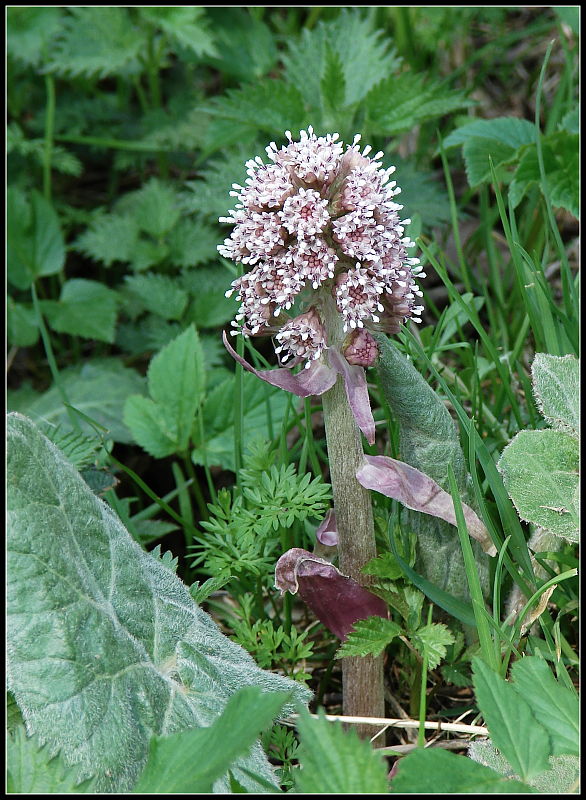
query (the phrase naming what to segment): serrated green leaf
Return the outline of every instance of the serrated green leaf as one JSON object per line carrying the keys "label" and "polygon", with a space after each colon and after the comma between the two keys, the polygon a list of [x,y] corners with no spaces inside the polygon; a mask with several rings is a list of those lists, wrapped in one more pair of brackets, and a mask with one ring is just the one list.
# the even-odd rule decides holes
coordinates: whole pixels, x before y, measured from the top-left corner
{"label": "serrated green leaf", "polygon": [[53,47],[48,67],[53,72],[62,76],[82,76],[103,78],[110,75],[127,75],[139,72],[139,55],[147,49],[146,33],[132,22],[128,7],[92,7],[68,7],[68,15],[63,19],[59,36]]}
{"label": "serrated green leaf", "polygon": [[530,793],[534,791],[530,786],[499,774],[493,770],[464,757],[455,755],[437,748],[417,749],[399,761],[397,774],[391,780],[391,793],[440,794]]}
{"label": "serrated green leaf", "polygon": [[207,219],[216,223],[220,216],[226,216],[228,212],[233,206],[233,199],[229,193],[234,182],[243,185],[247,176],[245,163],[250,157],[250,152],[240,145],[232,148],[226,147],[219,158],[209,160],[201,171],[201,180],[187,181],[185,185],[189,191],[182,198],[186,206],[190,209],[198,212]]}
{"label": "serrated green leaf", "polygon": [[[549,760],[549,769],[529,779],[527,783],[539,793],[544,794],[575,793],[579,785],[580,767],[579,759],[574,756],[551,756]],[[479,763],[496,771],[508,779],[517,778],[508,762],[496,749],[490,741],[477,741],[471,743],[469,747],[470,758]]]}
{"label": "serrated green leaf", "polygon": [[42,426],[43,432],[52,443],[61,451],[64,456],[76,469],[80,470],[94,461],[97,453],[101,448],[101,440],[95,436],[91,437],[77,431],[73,431],[64,427],[47,424]]}
{"label": "serrated green leaf", "polygon": [[301,742],[298,754],[301,767],[295,774],[295,785],[298,793],[317,794],[330,794],[336,796],[340,794],[384,794],[388,793],[387,768],[381,754],[372,749],[367,741],[360,740],[354,730],[344,731],[339,722],[328,722],[320,711],[320,719],[313,719],[303,710],[298,716],[297,727]]}
{"label": "serrated green leaf", "polygon": [[147,20],[165,33],[175,44],[186,48],[198,56],[209,55],[215,55],[217,51],[214,45],[214,37],[208,29],[204,8],[189,6],[177,7],[159,7],[151,6],[140,8],[140,14],[143,19]]}
{"label": "serrated green leaf", "polygon": [[357,621],[336,654],[335,658],[343,658],[347,656],[364,656],[369,655],[378,656],[393,639],[402,633],[401,627],[392,621],[381,617],[372,616],[366,619]]}
{"label": "serrated green leaf", "polygon": [[[192,461],[196,464],[218,465],[225,469],[234,470],[234,401],[235,381],[233,375],[209,392],[203,407],[203,429],[205,437],[205,443],[198,442],[196,449],[192,453]],[[269,408],[274,432],[278,430],[283,420],[289,400],[286,393],[277,388],[269,387],[250,373],[245,373],[243,377],[244,395],[244,416],[242,430],[244,449],[255,440],[268,438],[267,403]]]}
{"label": "serrated green leaf", "polygon": [[496,169],[514,157],[516,151],[507,144],[497,139],[489,138],[473,137],[465,142],[462,149],[465,165],[467,179],[470,186],[475,187],[482,183],[491,180],[491,160]]}
{"label": "serrated green leaf", "polygon": [[242,83],[257,80],[268,74],[274,66],[279,55],[273,33],[265,23],[253,17],[244,8],[232,7],[230,14],[226,14],[222,11],[214,13],[216,9],[208,7],[207,12],[214,22],[214,33],[217,43],[217,57],[208,61],[223,73],[232,76]]}
{"label": "serrated green leaf", "polygon": [[178,280],[166,275],[154,273],[140,275],[126,276],[125,283],[129,290],[139,298],[145,309],[167,320],[179,320],[182,316],[188,303],[188,295],[180,286]]}
{"label": "serrated green leaf", "polygon": [[195,328],[191,326],[160,351],[151,361],[147,375],[150,397],[129,397],[124,407],[124,420],[138,443],[153,456],[160,458],[176,453],[184,453],[187,449],[196,412],[203,400],[205,388],[205,374],[203,354]]}
{"label": "serrated green leaf", "polygon": [[[392,165],[396,167],[397,182],[401,188],[400,202],[403,206],[402,217],[414,218],[418,214],[421,218],[423,227],[427,230],[446,223],[450,220],[449,201],[448,196],[443,187],[430,173],[424,171],[411,160],[402,159],[398,154],[393,152],[392,156],[384,158],[383,163],[385,167]],[[415,236],[409,234],[413,241]]]}
{"label": "serrated green leaf", "polygon": [[543,659],[536,657],[525,657],[513,663],[511,673],[515,686],[530,706],[536,718],[550,734],[554,755],[565,754],[579,755],[579,703],[577,695],[557,682],[548,665]]}
{"label": "serrated green leaf", "polygon": [[61,8],[55,7],[29,7],[9,6],[7,10],[7,46],[9,56],[28,65],[35,67],[45,60],[50,50],[50,44],[60,29],[63,12]]}
{"label": "serrated green leaf", "polygon": [[230,697],[223,712],[211,726],[203,729],[186,731],[168,737],[156,737],[151,740],[148,759],[144,771],[133,789],[133,793],[212,793],[214,782],[223,777],[236,759],[248,752],[263,729],[269,726],[290,696],[284,693],[263,693],[258,687],[252,686],[240,690]]}
{"label": "serrated green leaf", "polygon": [[19,189],[12,187],[7,191],[7,236],[8,240],[7,255],[8,281],[19,289],[28,289],[37,277],[56,274],[62,270],[65,260],[65,248],[58,217],[52,206],[36,189],[28,197]]}
{"label": "serrated green leaf", "polygon": [[8,341],[11,346],[24,347],[32,346],[38,341],[39,335],[39,331],[36,312],[32,307],[16,302],[8,295],[7,302],[7,335]]}
{"label": "serrated green leaf", "polygon": [[225,288],[230,282],[231,275],[223,267],[208,267],[181,273],[181,283],[189,292],[192,298],[188,313],[188,319],[192,320],[199,328],[214,328],[223,325],[234,317],[235,311],[235,304],[233,300],[225,297]]}
{"label": "serrated green leaf", "polygon": [[[554,206],[565,208],[577,218],[579,217],[579,174],[578,163],[579,153],[578,144],[579,138],[577,134],[562,131],[542,139],[543,164],[551,202]],[[509,191],[513,205],[515,208],[531,186],[537,184],[544,191],[541,179],[541,173],[535,144],[523,149]]]}
{"label": "serrated green leaf", "polygon": [[436,668],[441,661],[445,659],[447,646],[454,643],[454,637],[451,631],[442,623],[432,623],[418,629],[412,639],[412,642],[422,655],[427,657],[428,668],[432,670]]}
{"label": "serrated green leaf", "polygon": [[[132,788],[146,761],[150,737],[211,726],[223,711],[229,698],[242,686],[258,686],[265,692],[290,692],[303,703],[310,693],[295,682],[260,670],[244,650],[223,636],[210,617],[200,610],[175,574],[135,543],[111,509],[91,492],[76,471],[28,419],[11,413],[8,418],[8,670],[10,686],[32,732],[47,742],[52,751],[60,750],[67,763],[79,763],[81,775],[97,775],[96,792],[124,793]],[[273,773],[259,744],[255,744],[249,757],[239,758],[232,768],[239,782],[252,792],[265,788],[240,768],[274,784]],[[215,791],[227,791],[227,780],[215,783]],[[291,713],[291,704],[283,712]]]}
{"label": "serrated green leaf", "polygon": [[194,600],[199,604],[203,603],[212,593],[221,589],[231,580],[232,576],[227,572],[224,573],[205,580],[202,584],[198,581],[191,585],[190,589],[190,593]]}
{"label": "serrated green leaf", "polygon": [[385,552],[377,557],[370,560],[361,570],[363,573],[392,581],[402,577],[403,573],[401,568],[392,553]]}
{"label": "serrated green leaf", "polygon": [[[127,443],[132,442],[132,436],[122,421],[122,412],[125,400],[130,395],[145,391],[145,381],[137,372],[122,365],[118,359],[96,359],[81,366],[74,367],[61,371],[60,376],[61,383],[71,405],[107,429],[107,436],[115,441]],[[67,410],[64,406],[58,387],[54,386],[41,395],[31,396],[28,402],[21,403],[19,410],[34,420],[70,429],[71,423]],[[95,434],[95,430],[83,419],[79,419],[79,424],[83,432]]]}
{"label": "serrated green leaf", "polygon": [[552,754],[552,743],[547,731],[538,721],[529,704],[514,686],[495,673],[479,657],[473,658],[474,684],[477,701],[494,744],[508,760],[516,774],[524,781],[547,769],[550,755]]}
{"label": "serrated green leaf", "polygon": [[177,194],[173,187],[153,177],[141,189],[124,195],[117,205],[117,213],[124,215],[129,214],[133,218],[140,229],[156,239],[161,239],[176,225],[180,216],[180,211]]}
{"label": "serrated green leaf", "polygon": [[462,144],[474,138],[488,139],[506,146],[512,151],[516,151],[521,147],[535,141],[535,126],[529,121],[513,117],[499,117],[488,120],[478,119],[457,128],[444,139],[443,145],[445,149]]}
{"label": "serrated green leaf", "polygon": [[138,242],[139,232],[137,222],[130,216],[111,215],[100,215],[93,221],[89,228],[76,239],[72,246],[76,250],[109,267],[115,262],[132,262]]}
{"label": "serrated green leaf", "polygon": [[438,117],[469,106],[473,103],[467,99],[464,92],[441,87],[436,83],[427,83],[423,75],[407,72],[396,75],[391,75],[373,87],[365,99],[368,127],[373,133],[381,135],[397,134],[410,129],[421,122]]}
{"label": "serrated green leaf", "polygon": [[541,413],[552,427],[574,433],[578,435],[580,419],[579,401],[580,397],[579,372],[579,360],[571,355],[559,357],[543,353],[537,353],[531,367],[533,388],[537,404]]}
{"label": "serrated green leaf", "polygon": [[92,778],[86,779],[80,778],[80,770],[78,766],[67,766],[61,754],[51,754],[50,748],[46,745],[41,746],[37,737],[27,737],[25,729],[22,725],[17,727],[7,739],[7,793],[12,794],[35,794],[94,793],[96,780]]}
{"label": "serrated green leaf", "polygon": [[41,307],[51,327],[59,332],[110,343],[114,341],[119,299],[117,293],[100,282],[77,278],[66,281],[62,287],[59,301],[45,300],[41,302]]}
{"label": "serrated green leaf", "polygon": [[173,264],[182,267],[193,267],[199,264],[216,259],[217,255],[218,234],[217,230],[200,221],[186,218],[181,220],[168,234],[169,258]]}
{"label": "serrated green leaf", "polygon": [[578,497],[579,475],[579,446],[575,436],[556,430],[520,431],[505,448],[497,465],[503,477],[504,484],[521,518],[546,529],[573,542],[577,542],[579,538],[579,516]]}
{"label": "serrated green leaf", "polygon": [[341,58],[336,50],[328,43],[326,43],[324,58],[325,62],[323,72],[323,77],[320,84],[320,90],[323,104],[328,111],[335,112],[345,106],[345,99],[346,93],[344,69]]}

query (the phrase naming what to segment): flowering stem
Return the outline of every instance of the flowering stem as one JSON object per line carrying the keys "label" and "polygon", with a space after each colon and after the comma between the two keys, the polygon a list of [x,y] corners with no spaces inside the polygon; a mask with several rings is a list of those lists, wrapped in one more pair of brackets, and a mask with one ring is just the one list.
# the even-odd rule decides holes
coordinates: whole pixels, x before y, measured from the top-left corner
{"label": "flowering stem", "polygon": [[[359,484],[355,476],[363,461],[363,449],[359,431],[347,399],[343,378],[339,376],[337,382],[322,397],[330,473],[338,532],[338,548],[340,571],[363,585],[368,584],[368,576],[361,574],[361,569],[368,561],[376,556],[374,525],[370,493]],[[343,713],[350,716],[384,716],[383,657],[364,656],[342,658],[343,702]],[[340,346],[343,335],[338,314],[330,313],[327,317],[328,332],[335,339],[329,343]],[[370,736],[372,732],[369,726],[361,726],[358,733],[365,737]]]}

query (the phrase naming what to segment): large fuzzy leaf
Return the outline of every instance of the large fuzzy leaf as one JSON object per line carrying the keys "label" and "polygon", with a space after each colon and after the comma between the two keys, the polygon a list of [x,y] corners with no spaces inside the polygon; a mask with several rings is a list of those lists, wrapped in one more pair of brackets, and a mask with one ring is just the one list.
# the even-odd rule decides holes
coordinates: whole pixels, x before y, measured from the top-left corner
{"label": "large fuzzy leaf", "polygon": [[[308,691],[289,680],[260,670],[244,650],[224,636],[209,617],[193,602],[188,590],[167,565],[141,550],[111,509],[91,492],[79,475],[29,419],[13,413],[8,418],[8,673],[10,687],[23,714],[28,732],[47,744],[51,753],[60,750],[67,763],[80,763],[80,777],[97,775],[96,791],[128,792],[146,761],[150,738],[213,724],[237,688],[256,684],[265,691],[291,691],[297,699],[307,700]],[[258,743],[248,757],[239,760],[233,770],[238,781],[251,791],[263,791],[267,780],[274,785],[273,773]],[[226,791],[227,783],[215,784],[216,790]]]}

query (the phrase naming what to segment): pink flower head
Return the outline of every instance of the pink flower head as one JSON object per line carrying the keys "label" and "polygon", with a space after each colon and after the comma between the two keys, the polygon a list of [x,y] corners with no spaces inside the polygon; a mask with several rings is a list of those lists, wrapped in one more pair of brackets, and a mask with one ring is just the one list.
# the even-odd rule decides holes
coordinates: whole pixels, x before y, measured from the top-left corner
{"label": "pink flower head", "polygon": [[[410,221],[398,217],[402,207],[393,200],[400,190],[390,178],[395,169],[381,167],[382,152],[370,157],[370,146],[360,149],[358,134],[350,145],[343,146],[337,133],[318,137],[311,127],[301,132],[298,142],[286,131],[287,144],[279,148],[273,141],[266,149],[268,165],[259,156],[246,163],[248,176],[243,187],[234,183],[232,194],[237,201],[234,211],[219,220],[234,225],[231,234],[218,249],[222,255],[252,269],[234,281],[228,295],[235,291],[240,304],[231,333],[247,336],[274,335],[281,362],[290,359],[288,366],[301,364],[317,373],[317,363],[344,376],[349,397],[360,404],[368,397],[365,380],[357,371],[372,364],[377,350],[364,336],[361,344],[348,351],[352,360],[347,363],[340,354],[339,329],[345,332],[366,329],[395,333],[408,318],[419,322],[421,293],[414,279],[416,275],[424,277],[417,259],[407,256],[412,243],[404,234],[404,226]],[[363,408],[360,414],[370,438],[372,429],[371,416]],[[339,313],[340,326],[325,325]],[[299,391],[306,391],[306,379]]]}

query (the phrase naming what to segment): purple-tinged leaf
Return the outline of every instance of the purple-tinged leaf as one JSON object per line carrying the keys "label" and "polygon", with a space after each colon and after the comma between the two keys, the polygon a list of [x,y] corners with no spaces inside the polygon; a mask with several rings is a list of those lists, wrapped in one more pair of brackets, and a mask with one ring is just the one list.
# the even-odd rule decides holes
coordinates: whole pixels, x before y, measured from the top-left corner
{"label": "purple-tinged leaf", "polygon": [[[438,517],[452,524],[457,525],[452,497],[428,476],[408,464],[383,456],[365,456],[365,463],[356,474],[358,482],[366,488],[379,492],[400,502],[408,508]],[[473,538],[479,541],[485,553],[494,557],[497,551],[491,540],[487,529],[477,515],[469,506],[462,504],[465,519],[469,534]]]}
{"label": "purple-tinged leaf", "polygon": [[388,617],[388,610],[384,601],[364,588],[354,580],[341,574],[338,569],[328,562],[301,548],[293,548],[285,553],[277,563],[275,571],[275,585],[283,594],[286,590],[293,594],[298,593],[320,621],[340,639],[344,640],[357,621],[373,616]]}
{"label": "purple-tinged leaf", "polygon": [[333,386],[337,377],[336,370],[329,367],[319,360],[313,361],[310,367],[295,375],[287,368],[277,368],[270,370],[258,370],[236,353],[229,343],[225,331],[223,337],[223,342],[230,355],[248,371],[270,384],[304,398],[314,395],[321,395]]}
{"label": "purple-tinged leaf", "polygon": [[334,510],[330,509],[322,522],[316,531],[316,538],[320,543],[329,547],[335,547],[338,543],[338,534],[336,518]]}
{"label": "purple-tinged leaf", "polygon": [[375,440],[375,424],[370,405],[365,371],[363,367],[350,365],[340,352],[333,348],[329,348],[327,352],[331,366],[342,375],[349,404],[357,424],[369,443],[373,444]]}

